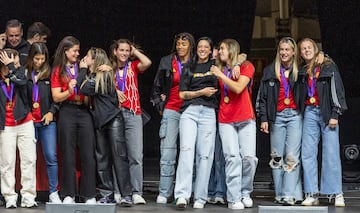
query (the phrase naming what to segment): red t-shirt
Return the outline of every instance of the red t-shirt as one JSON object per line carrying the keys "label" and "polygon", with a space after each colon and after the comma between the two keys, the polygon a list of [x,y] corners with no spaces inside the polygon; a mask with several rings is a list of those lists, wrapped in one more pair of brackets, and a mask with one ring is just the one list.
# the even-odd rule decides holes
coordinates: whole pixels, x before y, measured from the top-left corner
{"label": "red t-shirt", "polygon": [[[291,108],[296,110],[297,108],[293,95],[291,88],[289,88],[289,91],[288,98],[290,101],[290,103],[286,105],[284,102],[285,98],[285,93],[284,86],[282,82],[282,77],[280,73],[280,84],[278,100],[277,111],[280,112],[285,109],[287,108]],[[287,83],[289,83],[288,78],[287,76],[286,79]]]}
{"label": "red t-shirt", "polygon": [[318,92],[316,88],[316,82],[320,73],[320,67],[317,67],[316,70],[315,75],[313,80],[310,76],[309,74],[308,77],[308,89],[309,91],[314,80],[315,81],[314,84],[314,91],[315,89],[313,97],[315,98],[315,103],[311,103],[310,100],[310,98],[307,94],[307,98],[305,102],[305,105],[310,105],[319,106],[319,99]]}
{"label": "red t-shirt", "polygon": [[179,90],[180,76],[181,76],[177,62],[175,55],[174,58],[172,60],[172,64],[173,80],[169,95],[168,100],[165,106],[165,109],[169,109],[174,110],[178,112],[180,111],[180,107],[182,106],[183,101],[180,97],[179,94]]}
{"label": "red t-shirt", "polygon": [[[68,75],[64,78],[64,77],[59,78],[60,72],[60,66],[59,68],[58,66],[54,68],[53,73],[51,76],[51,88],[61,88],[61,92],[67,91],[68,89],[68,83],[69,83],[71,79]],[[76,101],[75,98],[75,92],[74,92],[66,99],[69,101]],[[80,94],[79,89],[80,88],[77,88],[77,92],[80,97],[80,101],[83,101],[85,96]]]}
{"label": "red t-shirt", "polygon": [[244,90],[239,94],[237,94],[228,89],[227,95],[229,98],[229,103],[224,103],[224,84],[220,79],[219,84],[221,92],[220,108],[219,109],[218,118],[220,123],[229,123],[245,121],[251,119],[255,119],[255,115],[254,110],[252,104],[252,99],[250,95],[252,88],[252,81],[255,70],[254,66],[248,61],[245,61],[240,67],[240,75],[248,77],[250,80],[250,85],[244,88]]}
{"label": "red t-shirt", "polygon": [[33,118],[32,117],[31,113],[28,113],[26,117],[23,120],[17,121],[16,122],[13,113],[14,105],[15,107],[16,98],[17,97],[13,96],[12,103],[12,107],[9,107],[9,102],[7,99],[5,108],[6,112],[5,121],[5,126],[15,126],[20,125],[29,121]]}
{"label": "red t-shirt", "polygon": [[[124,107],[133,111],[137,114],[141,114],[140,97],[138,90],[138,79],[137,77],[140,72],[141,74],[141,72],[138,68],[138,64],[141,62],[138,60],[134,61],[129,62],[130,65],[127,70],[126,79],[125,91],[124,92],[125,96],[127,97],[125,102],[121,103],[121,107]],[[116,84],[116,88],[119,89],[117,82]],[[120,78],[122,77],[121,75]]]}

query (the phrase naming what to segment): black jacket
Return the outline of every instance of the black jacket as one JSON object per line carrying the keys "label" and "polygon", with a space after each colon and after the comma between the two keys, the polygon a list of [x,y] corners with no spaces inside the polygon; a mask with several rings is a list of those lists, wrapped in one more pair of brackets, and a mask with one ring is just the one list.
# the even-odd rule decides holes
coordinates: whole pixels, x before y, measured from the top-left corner
{"label": "black jacket", "polygon": [[[257,97],[256,106],[256,110],[260,119],[260,122],[265,122],[274,123],[276,115],[278,103],[278,99],[280,86],[280,82],[276,76],[275,71],[275,64],[274,62],[266,67],[265,67],[261,81]],[[298,75],[298,80],[295,82],[293,78],[293,74],[291,69],[289,76],[289,84],[293,94],[294,100],[297,106],[297,110],[302,113],[304,106],[303,102],[301,102],[304,95],[304,91],[302,87],[301,88],[299,83],[305,81],[304,76]]]}
{"label": "black jacket", "polygon": [[[118,99],[115,87],[112,91],[104,94],[95,92],[95,74],[91,74],[88,79],[86,78],[87,72],[87,68],[81,68],[77,78],[77,85],[81,93],[86,96],[90,96],[92,102],[90,111],[93,117],[94,123],[95,128],[98,129],[102,127],[115,117],[120,111]],[[108,91],[111,91],[111,88],[108,88]]]}
{"label": "black jacket", "polygon": [[[172,54],[165,56],[161,58],[157,73],[154,80],[152,97],[150,99],[151,102],[158,112],[162,112],[168,100],[173,81],[173,74],[172,61],[175,54],[173,52]],[[160,97],[161,93],[166,95],[166,99],[162,102]]]}
{"label": "black jacket", "polygon": [[[53,102],[51,90],[50,80],[51,79],[48,78],[44,79],[38,79],[37,84],[39,89],[40,107],[41,117],[43,117],[46,113],[51,112],[55,115],[56,112],[59,110],[59,104]],[[31,78],[29,81],[28,79],[28,95],[27,95],[29,99],[28,102],[31,108],[32,108],[32,102],[33,82]],[[55,116],[54,115],[54,120],[55,118]]]}
{"label": "black jacket", "polygon": [[[15,97],[16,98],[15,103],[13,107],[13,113],[15,121],[20,121],[24,119],[28,114],[30,111],[27,94],[27,79],[25,75],[25,69],[22,67],[15,69],[14,65],[15,64],[11,63],[8,66],[10,72],[8,76],[10,79],[10,81],[14,83],[14,93],[13,97]],[[1,89],[0,96],[0,130],[4,130],[5,123],[6,107],[6,102],[7,98],[3,91]],[[0,80],[1,83],[4,80]]]}
{"label": "black jacket", "polygon": [[[316,88],[318,93],[320,110],[323,118],[324,123],[327,124],[331,118],[338,119],[340,114],[341,116],[346,109],[347,111],[347,105],[345,97],[345,91],[338,68],[335,63],[331,62],[326,63],[322,64],[320,70],[320,74],[317,80],[316,84]],[[307,92],[307,75],[304,67],[300,69],[300,75],[304,76],[305,78],[304,84],[300,85],[305,94],[302,97],[302,103],[305,103]]]}

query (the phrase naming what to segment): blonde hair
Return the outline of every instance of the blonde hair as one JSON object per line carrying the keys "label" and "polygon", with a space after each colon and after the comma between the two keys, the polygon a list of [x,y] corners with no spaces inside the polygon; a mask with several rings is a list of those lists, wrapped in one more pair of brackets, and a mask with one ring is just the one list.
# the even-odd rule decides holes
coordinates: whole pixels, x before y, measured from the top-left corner
{"label": "blonde hair", "polygon": [[294,54],[292,62],[292,75],[294,80],[296,81],[298,76],[298,63],[297,65],[298,59],[298,50],[297,45],[294,39],[290,37],[283,37],[279,42],[277,49],[277,52],[275,60],[275,73],[278,79],[280,79],[280,68],[281,64],[280,53],[280,44],[286,43],[287,44],[291,46],[294,52]]}
{"label": "blonde hair", "polygon": [[[238,56],[240,52],[240,46],[238,42],[234,39],[225,39],[220,42],[220,47],[221,45],[221,44],[225,44],[228,50],[229,54],[229,58],[231,61],[231,69],[237,62],[238,64]],[[220,57],[217,57],[216,62],[216,66],[218,66],[220,70],[223,70],[224,66],[226,66],[226,62],[220,60]]]}
{"label": "blonde hair", "polygon": [[[314,56],[309,63],[306,64],[304,59],[301,57],[299,57],[299,64],[304,65],[305,65],[306,71],[308,75],[313,76],[313,71],[317,65],[318,66],[320,65],[314,61],[316,60],[316,59],[320,52],[320,51],[315,41],[310,38],[305,38],[298,42],[299,51],[298,49],[298,52],[300,56],[301,54],[301,46],[303,42],[307,41],[311,43],[312,43],[314,50]],[[329,63],[333,62],[330,58],[326,57],[324,59],[324,63]]]}
{"label": "blonde hair", "polygon": [[[96,75],[95,76],[95,92],[104,94],[115,90],[114,79],[114,72],[113,70],[110,62],[105,51],[104,50],[100,48],[93,47],[88,51],[90,51],[92,58],[94,61],[93,67],[94,67],[93,71]],[[108,65],[110,70],[106,71],[102,71],[98,69],[101,65]],[[100,88],[100,93],[99,91]]]}

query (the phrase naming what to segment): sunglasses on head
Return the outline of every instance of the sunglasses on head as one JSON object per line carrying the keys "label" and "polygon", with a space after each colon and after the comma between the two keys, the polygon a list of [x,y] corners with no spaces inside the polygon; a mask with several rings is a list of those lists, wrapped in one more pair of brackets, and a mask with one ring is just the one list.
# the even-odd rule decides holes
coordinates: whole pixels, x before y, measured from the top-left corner
{"label": "sunglasses on head", "polygon": [[284,37],[280,40],[291,42],[294,46],[296,43],[293,38],[289,37]]}
{"label": "sunglasses on head", "polygon": [[92,59],[95,59],[96,55],[96,48],[92,47],[94,48],[90,48],[92,49]]}
{"label": "sunglasses on head", "polygon": [[189,40],[190,39],[188,35],[184,34],[179,34],[175,36],[175,40],[181,39],[182,40]]}

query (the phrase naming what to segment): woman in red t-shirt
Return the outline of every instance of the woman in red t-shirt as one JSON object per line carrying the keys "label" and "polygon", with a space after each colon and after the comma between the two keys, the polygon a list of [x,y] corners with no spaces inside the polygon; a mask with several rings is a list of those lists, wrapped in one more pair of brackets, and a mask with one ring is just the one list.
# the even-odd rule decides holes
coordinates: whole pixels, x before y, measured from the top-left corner
{"label": "woman in red t-shirt", "polygon": [[[119,101],[119,109],[121,106],[121,111],[123,118],[122,128],[118,131],[124,131],[125,135],[125,143],[121,143],[121,152],[126,154],[121,154],[122,164],[122,174],[121,178],[126,178],[129,174],[132,190],[132,198],[134,204],[145,204],[146,202],[142,196],[143,192],[143,123],[141,114],[140,97],[138,89],[138,74],[141,74],[150,67],[151,63],[150,59],[138,49],[127,39],[119,39],[110,46],[110,60],[115,71],[115,83]],[[128,195],[122,195],[124,200],[120,202],[126,204],[132,199]],[[118,184],[127,184],[127,181],[120,179]],[[123,188],[127,186],[119,186]]]}
{"label": "woman in red t-shirt", "polygon": [[240,74],[239,78],[235,78],[232,74],[234,67],[238,62],[238,54],[240,51],[240,47],[237,41],[233,39],[225,39],[220,43],[219,56],[216,62],[216,66],[212,66],[211,71],[219,80],[219,84],[221,93],[220,105],[218,114],[219,124],[219,131],[222,142],[223,151],[226,163],[226,176],[227,192],[228,208],[233,209],[242,209],[245,207],[253,207],[253,202],[249,195],[253,190],[253,182],[258,160],[256,156],[256,129],[255,116],[251,100],[251,85],[254,72],[254,66],[248,61],[243,62],[240,67]]}
{"label": "woman in red t-shirt", "polygon": [[78,74],[79,68],[77,61],[79,56],[80,44],[79,40],[72,36],[67,36],[60,41],[55,54],[53,70],[51,78],[51,89],[54,102],[61,103],[58,124],[59,142],[61,150],[62,160],[62,164],[61,193],[64,198],[63,203],[67,204],[75,202],[75,195],[77,195],[76,178],[76,146],[79,150],[81,163],[81,174],[79,196],[85,200],[85,203],[91,204],[95,204],[96,187],[95,154],[95,139],[93,122],[87,106],[85,96],[79,92],[80,85],[77,85],[76,78]]}

